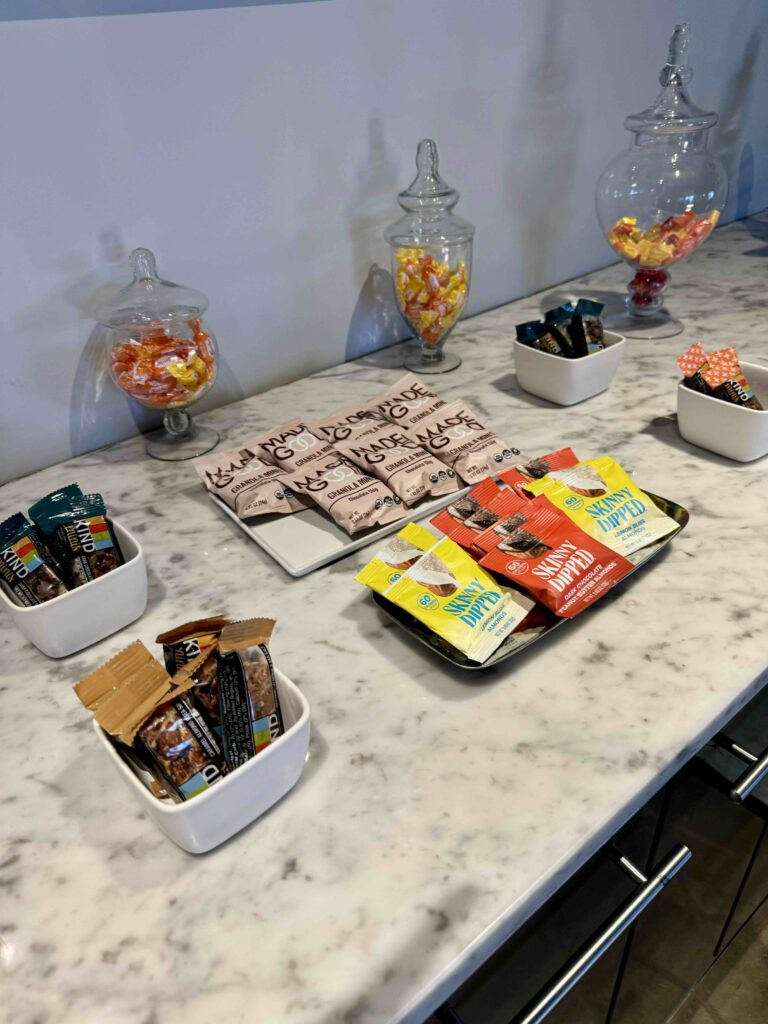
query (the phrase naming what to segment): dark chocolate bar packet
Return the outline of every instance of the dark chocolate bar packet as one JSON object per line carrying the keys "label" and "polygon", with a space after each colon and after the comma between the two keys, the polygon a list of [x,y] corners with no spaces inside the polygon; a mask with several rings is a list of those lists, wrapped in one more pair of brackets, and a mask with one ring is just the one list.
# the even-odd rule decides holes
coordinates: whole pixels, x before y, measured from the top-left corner
{"label": "dark chocolate bar packet", "polygon": [[60,575],[48,561],[35,529],[20,512],[0,524],[0,585],[14,603],[27,607],[38,605],[66,593],[67,589]]}
{"label": "dark chocolate bar packet", "polygon": [[36,509],[36,521],[55,553],[67,576],[67,581],[73,588],[96,579],[122,564],[124,560],[110,521],[106,518],[106,510],[103,498],[99,493],[60,499],[43,499]]}

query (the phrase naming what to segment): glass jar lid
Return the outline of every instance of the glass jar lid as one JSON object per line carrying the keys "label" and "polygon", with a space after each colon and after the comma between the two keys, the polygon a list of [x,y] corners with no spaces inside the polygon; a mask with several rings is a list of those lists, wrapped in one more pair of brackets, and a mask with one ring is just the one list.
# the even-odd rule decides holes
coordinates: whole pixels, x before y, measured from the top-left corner
{"label": "glass jar lid", "polygon": [[392,246],[420,246],[434,244],[457,244],[472,240],[475,228],[472,224],[456,216],[452,211],[460,199],[459,192],[444,181],[438,171],[438,153],[436,143],[430,139],[424,139],[418,144],[416,158],[417,175],[408,187],[397,195],[398,203],[407,213],[385,231],[385,238]]}
{"label": "glass jar lid", "polygon": [[97,318],[101,323],[113,329],[140,328],[152,325],[170,325],[188,321],[202,315],[208,305],[207,297],[197,290],[162,279],[158,276],[154,254],[146,248],[137,248],[130,255],[129,259],[134,275],[134,280],[98,309]]}
{"label": "glass jar lid", "polygon": [[625,128],[636,133],[663,135],[694,132],[710,128],[717,123],[718,116],[715,112],[702,110],[693,103],[687,92],[687,84],[693,76],[693,68],[686,62],[691,36],[689,23],[676,25],[670,41],[668,58],[658,77],[663,88],[652,107],[627,117],[624,123]]}

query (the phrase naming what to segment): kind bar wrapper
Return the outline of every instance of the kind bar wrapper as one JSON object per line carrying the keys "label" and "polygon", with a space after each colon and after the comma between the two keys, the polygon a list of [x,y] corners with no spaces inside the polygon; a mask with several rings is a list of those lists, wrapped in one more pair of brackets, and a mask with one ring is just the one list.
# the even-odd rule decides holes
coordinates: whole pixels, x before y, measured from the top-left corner
{"label": "kind bar wrapper", "polygon": [[[475,538],[497,519],[490,509],[491,504],[503,491],[492,479],[488,478],[477,485],[466,495],[455,503],[442,510],[429,521],[463,548],[470,548]],[[471,499],[471,505],[465,502],[467,498]]]}
{"label": "kind bar wrapper", "polygon": [[735,349],[731,347],[708,354],[709,370],[703,374],[703,378],[707,385],[712,388],[715,396],[728,402],[755,410],[762,410],[763,406],[754,394],[746,380],[741,369]]}
{"label": "kind bar wrapper", "polygon": [[491,503],[491,509],[495,517],[494,523],[477,535],[472,540],[471,549],[474,553],[482,555],[486,553],[521,530],[529,520],[531,507],[533,503],[529,498],[524,498],[511,489],[504,489]]}
{"label": "kind bar wrapper", "polygon": [[560,617],[571,618],[593,603],[629,573],[633,567],[629,561],[585,532],[548,502],[540,499],[529,504],[527,526],[540,540],[538,548],[530,549],[524,554],[509,550],[509,543],[504,539],[481,559],[480,564],[524,587],[539,601]]}
{"label": "kind bar wrapper", "polygon": [[17,513],[0,524],[0,585],[11,600],[16,604],[26,607],[38,605],[66,593],[67,589],[59,575],[48,562],[34,528],[21,513]]}
{"label": "kind bar wrapper", "polygon": [[575,466],[579,460],[571,448],[564,448],[555,452],[542,456],[521,461],[499,474],[500,479],[524,498],[529,498],[524,488],[530,481],[540,479],[552,471]]}
{"label": "kind bar wrapper", "polygon": [[578,463],[575,467],[554,472],[543,478],[525,485],[533,495],[543,495],[585,531],[625,557],[677,530],[676,522],[659,509],[644,492],[640,490],[620,465],[610,457],[605,456]]}
{"label": "kind bar wrapper", "polygon": [[397,425],[409,427],[414,426],[446,404],[443,399],[439,398],[422,380],[413,373],[408,373],[393,386],[371,401],[371,407]]}
{"label": "kind bar wrapper", "polygon": [[257,444],[265,460],[292,474],[302,470],[313,462],[324,459],[333,454],[334,450],[330,442],[316,436],[302,419],[296,419],[265,432],[252,440],[251,444]]}
{"label": "kind bar wrapper", "polygon": [[52,501],[37,511],[37,522],[56,554],[57,560],[64,570],[69,585],[76,587],[100,577],[123,563],[123,558],[111,525],[106,516],[106,510],[102,496],[98,494],[88,494],[58,502]]}
{"label": "kind bar wrapper", "polygon": [[383,481],[404,502],[411,506],[427,496],[435,497],[457,491],[460,485],[455,472],[437,459],[401,428],[389,422],[373,421],[354,433],[347,441],[336,441],[336,447],[339,452],[365,472]]}
{"label": "kind bar wrapper", "polygon": [[274,619],[252,619],[230,624],[223,629],[218,641],[218,684],[219,712],[225,758],[228,768],[232,770],[240,766],[281,735],[284,729],[272,662],[268,648],[274,626]]}
{"label": "kind bar wrapper", "polygon": [[703,375],[710,369],[706,354],[698,341],[692,345],[682,356],[678,357],[677,362],[683,375],[685,384],[692,389],[711,396],[712,390],[705,380]]}
{"label": "kind bar wrapper", "polygon": [[[449,538],[442,538],[385,591],[386,599],[403,608],[472,660],[484,663],[509,634],[520,625],[534,604],[530,599],[496,583],[486,571]],[[368,586],[367,567],[356,579]]]}
{"label": "kind bar wrapper", "polygon": [[309,425],[311,431],[321,438],[325,438],[333,444],[346,440],[354,433],[356,428],[367,425],[382,418],[369,404],[353,403],[349,405],[336,410],[325,417]]}
{"label": "kind bar wrapper", "polygon": [[172,676],[180,668],[214,647],[223,628],[231,621],[223,616],[214,616],[208,618],[196,620],[180,625],[157,636],[155,642],[162,645],[165,667]]}
{"label": "kind bar wrapper", "polygon": [[302,472],[291,477],[292,485],[301,495],[305,494],[331,515],[335,522],[351,535],[371,527],[396,521],[405,515],[402,501],[381,481],[365,475],[338,452],[307,465]]}
{"label": "kind bar wrapper", "polygon": [[259,455],[259,445],[253,442],[246,442],[242,447],[213,453],[196,458],[193,464],[196,472],[208,490],[232,508],[240,519],[272,513],[288,514],[294,510],[286,497],[284,485],[285,473],[278,466],[265,462]]}
{"label": "kind bar wrapper", "polygon": [[512,464],[521,453],[518,449],[503,441],[480,421],[473,411],[460,400],[440,408],[430,416],[411,428],[411,433],[416,441],[435,455],[438,459],[451,467],[468,483],[476,483]]}
{"label": "kind bar wrapper", "polygon": [[123,650],[75,686],[75,692],[103,729],[119,742],[135,748],[145,764],[151,763],[179,800],[186,800],[209,788],[221,779],[225,769],[219,745],[208,723],[191,701],[189,693],[195,681],[183,676],[172,679],[161,665],[139,641]]}
{"label": "kind bar wrapper", "polygon": [[[436,536],[425,528],[415,523],[409,523],[395,535],[389,538],[362,572],[356,578],[358,582],[363,582],[376,592],[382,594],[436,542]],[[365,572],[365,581],[361,578]]]}

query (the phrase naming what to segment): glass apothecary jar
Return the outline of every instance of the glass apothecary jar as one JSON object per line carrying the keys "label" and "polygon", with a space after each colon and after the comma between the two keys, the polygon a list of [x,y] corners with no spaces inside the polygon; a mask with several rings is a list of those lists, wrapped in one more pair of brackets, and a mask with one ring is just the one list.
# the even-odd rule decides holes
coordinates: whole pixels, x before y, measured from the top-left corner
{"label": "glass apothecary jar", "polygon": [[217,431],[193,423],[187,409],[209,391],[216,379],[218,354],[215,336],[202,319],[209,302],[202,292],[161,279],[157,273],[154,255],[147,248],[137,248],[129,257],[135,279],[98,310],[98,320],[107,329],[108,361],[112,379],[125,394],[146,406],[164,411],[163,428],[147,435],[147,452],[154,458],[174,461],[192,458],[211,450],[220,439]]}
{"label": "glass apothecary jar", "polygon": [[417,175],[413,182],[396,197],[405,214],[385,231],[385,237],[391,247],[391,267],[398,308],[419,341],[419,351],[415,356],[406,358],[404,365],[417,373],[443,373],[458,367],[462,360],[453,353],[445,353],[445,342],[465,306],[469,294],[474,226],[452,213],[460,194],[441,178],[438,169],[438,154],[435,142],[426,138],[419,143],[416,157]]}
{"label": "glass apothecary jar", "polygon": [[670,281],[668,267],[689,255],[705,240],[716,225],[727,198],[727,177],[721,161],[707,150],[709,130],[718,122],[717,114],[700,109],[691,101],[686,88],[694,73],[686,60],[691,35],[688,24],[677,25],[671,38],[667,62],[660,74],[662,90],[653,106],[626,118],[624,125],[632,134],[631,147],[610,162],[598,180],[596,195],[597,216],[613,250],[635,269],[625,301],[626,313],[605,320],[608,327],[630,337],[653,339],[673,336],[683,331],[683,324],[669,315],[663,304],[663,294]]}

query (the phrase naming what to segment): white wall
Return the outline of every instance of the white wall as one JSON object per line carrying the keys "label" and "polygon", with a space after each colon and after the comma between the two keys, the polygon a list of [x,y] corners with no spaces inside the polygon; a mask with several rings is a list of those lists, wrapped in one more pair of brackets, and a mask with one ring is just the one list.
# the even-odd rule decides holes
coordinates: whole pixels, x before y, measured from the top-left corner
{"label": "white wall", "polygon": [[[5,371],[0,381],[1,481],[147,428],[157,417],[130,403],[106,381],[90,313],[111,284],[125,278],[125,254],[139,244],[156,250],[161,273],[207,291],[223,356],[221,378],[202,407],[225,403],[392,342],[404,332],[393,309],[382,228],[398,214],[394,194],[412,178],[415,144],[424,135],[437,139],[444,176],[463,193],[459,211],[478,226],[470,314],[612,261],[594,217],[593,193],[596,177],[611,155],[630,142],[621,120],[653,100],[670,30],[677,19],[694,23],[692,97],[722,115],[718,144],[732,177],[729,217],[768,206],[768,134],[765,87],[768,64],[768,4],[760,0],[321,0],[223,9],[0,22],[0,337]],[[0,16],[47,8],[39,1]]]}

